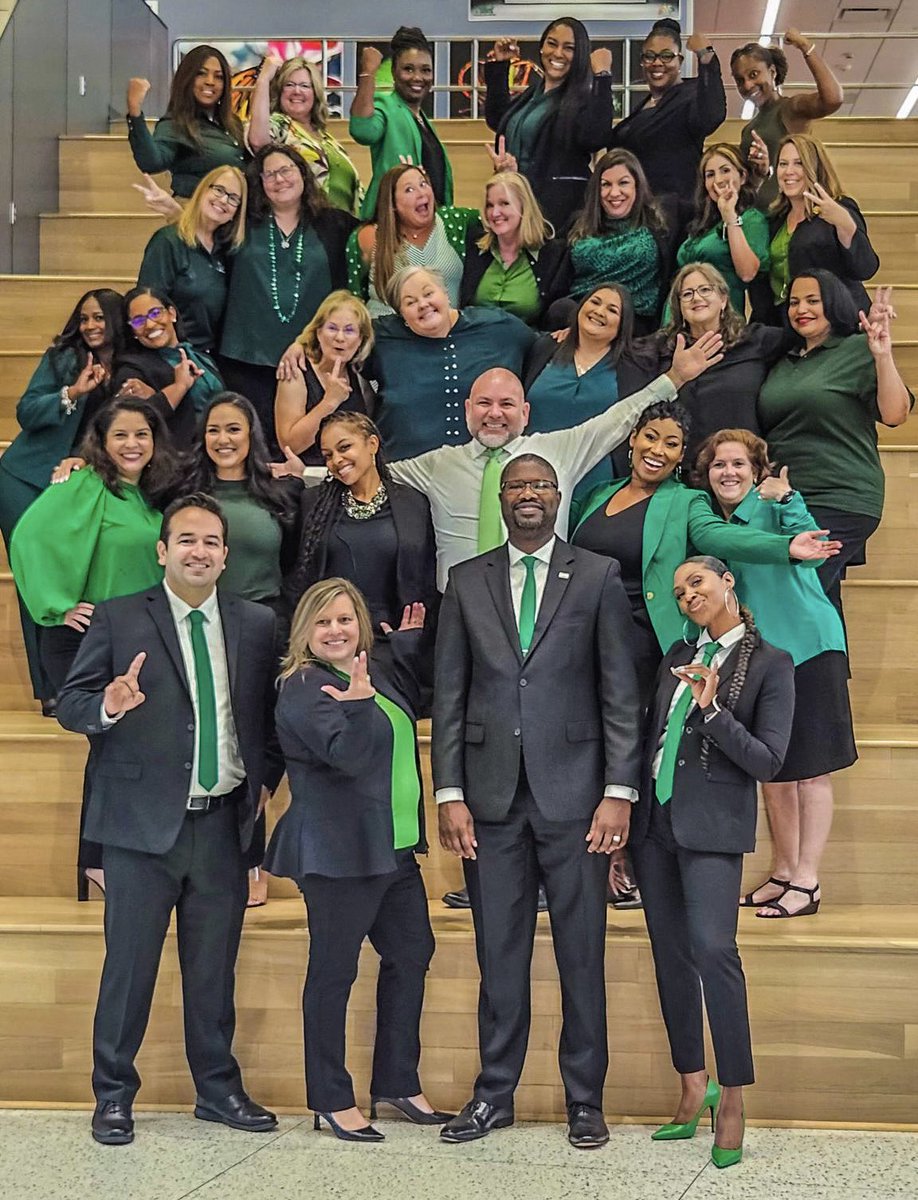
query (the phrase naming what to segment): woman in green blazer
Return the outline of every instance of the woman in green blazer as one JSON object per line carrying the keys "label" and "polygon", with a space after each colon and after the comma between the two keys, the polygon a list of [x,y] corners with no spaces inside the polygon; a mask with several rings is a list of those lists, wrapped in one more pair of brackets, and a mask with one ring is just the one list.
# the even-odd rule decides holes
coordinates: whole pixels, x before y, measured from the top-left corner
{"label": "woman in green blazer", "polygon": [[691,419],[678,401],[659,401],[645,408],[630,437],[631,475],[599,486],[589,493],[572,521],[572,544],[619,560],[624,585],[629,598],[636,627],[635,649],[642,697],[646,702],[661,656],[683,636],[684,621],[673,594],[672,579],[676,567],[694,552],[730,560],[783,564],[797,558],[817,565],[841,546],[824,540],[824,531],[810,530],[790,537],[729,524],[715,514],[706,493],[686,487],[678,478]]}
{"label": "woman in green blazer", "polygon": [[453,204],[453,180],[451,166],[445,150],[422,108],[430,92],[433,79],[433,48],[419,28],[402,26],[397,30],[390,43],[393,91],[376,95],[376,73],[382,63],[382,55],[374,46],[364,46],[360,59],[357,91],[351,107],[349,131],[356,143],[370,147],[373,174],[362,204],[360,216],[365,220],[372,220],[375,210],[380,180],[390,168],[404,162],[423,167],[431,183],[437,204],[449,206]]}
{"label": "woman in green blazer", "polygon": [[[21,430],[0,459],[0,529],[8,552],[13,529],[20,518],[50,483],[52,470],[61,459],[75,452],[94,413],[109,397],[113,358],[122,350],[122,294],[104,288],[85,293],[77,302],[60,333],[42,357],[15,412]],[[43,715],[54,716],[55,689],[42,664],[38,646],[39,630],[19,596],[20,616],[33,693],[42,704]]]}

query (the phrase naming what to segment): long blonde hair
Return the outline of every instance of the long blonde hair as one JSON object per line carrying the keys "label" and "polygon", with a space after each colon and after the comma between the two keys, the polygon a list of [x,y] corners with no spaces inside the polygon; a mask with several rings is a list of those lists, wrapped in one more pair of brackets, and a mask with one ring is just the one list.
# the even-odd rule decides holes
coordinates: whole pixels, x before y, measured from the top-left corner
{"label": "long blonde hair", "polygon": [[[813,190],[816,183],[822,186],[834,200],[838,200],[844,193],[838,176],[823,144],[816,139],[804,134],[795,133],[787,135],[780,141],[775,159],[776,168],[782,150],[787,144],[792,144],[798,152],[809,190]],[[771,214],[781,217],[786,216],[790,209],[790,201],[780,191],[768,209]],[[812,201],[804,200],[807,217],[813,215]]]}
{"label": "long blonde hair", "polygon": [[323,80],[316,64],[312,63],[302,56],[297,56],[285,61],[271,81],[269,89],[269,106],[271,113],[282,113],[280,102],[283,85],[296,70],[306,70],[310,77],[314,94],[314,99],[310,120],[315,129],[321,132],[325,131],[329,116],[329,111]]}
{"label": "long blonde hair", "polygon": [[287,653],[282,660],[278,679],[281,683],[297,672],[320,661],[310,650],[309,642],[316,620],[327,607],[342,595],[346,596],[352,601],[358,625],[358,638],[357,653],[371,650],[373,642],[372,623],[365,599],[357,587],[350,581],[341,577],[331,577],[313,584],[303,595],[298,603],[292,620]]}
{"label": "long blonde hair", "polygon": [[539,250],[548,239],[554,236],[554,228],[544,215],[527,179],[519,172],[503,171],[495,174],[485,182],[480,213],[484,234],[476,243],[479,250],[486,253],[496,248],[498,239],[488,225],[486,215],[488,192],[493,187],[503,187],[515,202],[521,214],[520,232],[520,248],[527,251]]}
{"label": "long blonde hair", "polygon": [[330,293],[322,302],[312,318],[297,339],[304,347],[311,362],[318,363],[321,357],[321,350],[318,343],[317,332],[325,323],[335,309],[345,307],[352,309],[356,313],[361,341],[360,347],[351,362],[357,368],[365,362],[374,344],[374,336],[372,322],[368,309],[362,300],[346,289],[339,289]]}
{"label": "long blonde hair", "polygon": [[231,165],[216,167],[206,174],[200,181],[176,222],[176,231],[180,239],[189,246],[194,247],[197,242],[197,233],[201,210],[207,192],[220,176],[226,173],[231,174],[236,182],[241,200],[232,220],[215,230],[215,239],[231,251],[236,251],[245,239],[247,194],[246,177],[240,169]]}

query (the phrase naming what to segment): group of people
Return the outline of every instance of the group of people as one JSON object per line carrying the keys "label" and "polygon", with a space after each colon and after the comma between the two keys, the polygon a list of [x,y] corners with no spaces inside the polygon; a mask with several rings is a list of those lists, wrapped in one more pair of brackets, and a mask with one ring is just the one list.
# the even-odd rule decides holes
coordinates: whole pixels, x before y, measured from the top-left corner
{"label": "group of people", "polygon": [[[454,206],[450,160],[424,110],[433,79],[431,47],[419,29],[400,28],[391,42],[391,91],[378,81],[382,55],[364,48],[349,122],[353,139],[372,148],[368,185],[330,132],[321,75],[306,58],[263,63],[243,127],[232,111],[227,60],[211,45],[194,48],[177,67],[167,113],[150,132],[142,111],[146,80],[128,85],[130,147],[143,172],[171,171],[172,197],[147,177],[140,190],[170,220],[149,241],[134,289],[82,295],[19,402],[20,434],[0,460],[0,520],[18,590],[33,689],[45,712],[88,737],[77,891],[105,888],[106,956],[94,1030],[94,1138],[108,1145],[132,1141],[136,1069],[166,929],[176,910],[196,1117],[255,1132],[275,1128],[275,1117],[247,1096],[233,1052],[233,972],[246,904],[265,902],[264,870],[296,880],[307,907],[311,948],[303,1000],[308,1106],[343,1140],[382,1140],[357,1106],[345,1052],[346,1005],[366,937],[380,955],[371,1121],[383,1104],[459,1143],[510,1124],[529,1033],[529,966],[541,888],[551,919],[563,1004],[559,1055],[573,1146],[603,1146],[602,1088],[607,1066],[604,965],[607,891],[640,889],[681,1100],[656,1140],[690,1138],[710,1108],[717,1167],[742,1158],[744,1088],[754,1077],[743,971],[735,941],[739,906],[773,921],[819,911],[819,863],[832,823],[832,774],[855,761],[840,584],[880,522],[884,494],[875,423],[901,424],[913,404],[892,357],[890,291],[863,287],[879,266],[863,219],[808,125],[841,105],[841,90],[811,42],[790,30],[817,89],[783,98],[784,52],[749,43],[730,58],[735,84],[759,109],[739,145],[703,145],[726,115],[720,63],[701,35],[687,38],[699,74],[682,80],[683,42],[674,20],[656,21],[640,52],[648,96],[613,128],[611,58],[574,18],[558,18],[540,37],[540,76],[517,97],[509,86],[515,43],[501,37],[485,70],[493,168],[477,210]],[[435,947],[417,855],[427,848],[416,720],[430,714],[439,843],[462,860],[478,950],[480,1074],[460,1114],[440,1112],[426,1099],[418,1074],[424,979]],[[756,785],[761,781],[776,853],[770,879],[741,896],[742,856],[755,847]],[[292,799],[265,846],[265,807],[286,772]],[[712,1031],[718,1083],[705,1070],[703,1005]]]}

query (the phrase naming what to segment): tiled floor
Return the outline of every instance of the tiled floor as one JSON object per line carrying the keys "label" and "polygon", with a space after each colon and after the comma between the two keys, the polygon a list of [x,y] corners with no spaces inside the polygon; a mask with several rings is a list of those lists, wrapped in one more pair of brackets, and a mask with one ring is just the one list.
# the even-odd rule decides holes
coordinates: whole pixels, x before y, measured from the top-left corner
{"label": "tiled floor", "polygon": [[0,1111],[0,1187],[15,1200],[326,1200],[476,1200],[721,1200],[914,1200],[918,1195],[918,1134],[749,1129],[743,1164],[720,1172],[708,1162],[710,1134],[683,1143],[651,1144],[648,1126],[614,1126],[610,1143],[602,1151],[578,1152],[567,1145],[562,1126],[529,1124],[498,1132],[467,1147],[441,1145],[434,1130],[418,1129],[399,1121],[380,1121],[388,1140],[381,1146],[350,1146],[312,1130],[311,1121],[286,1116],[275,1135],[247,1135],[193,1120],[188,1114],[137,1113],[137,1140],[129,1147],[100,1147],[91,1140],[87,1112]]}

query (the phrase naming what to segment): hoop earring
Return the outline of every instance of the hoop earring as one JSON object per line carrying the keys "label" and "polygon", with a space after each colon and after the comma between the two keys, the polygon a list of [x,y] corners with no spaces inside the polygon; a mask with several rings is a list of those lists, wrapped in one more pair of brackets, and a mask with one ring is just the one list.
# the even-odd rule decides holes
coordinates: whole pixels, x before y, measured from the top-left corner
{"label": "hoop earring", "polygon": [[627,461],[629,468],[633,465],[633,449],[629,448],[627,457]]}
{"label": "hoop earring", "polygon": [[682,482],[682,466],[681,462],[676,465],[674,472],[674,476],[677,481]]}
{"label": "hoop earring", "polygon": [[[732,586],[728,586],[725,590],[724,595],[724,604],[728,613],[736,618],[740,618],[740,605],[735,592]],[[732,597],[735,605],[735,612],[731,612],[728,597]]]}
{"label": "hoop earring", "polygon": [[[682,639],[686,645],[694,645],[697,643],[698,633],[698,627],[687,618],[683,620]],[[695,638],[691,639],[687,636],[687,632],[690,625],[691,625],[695,632]]]}

